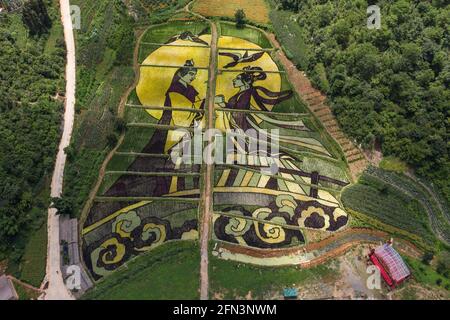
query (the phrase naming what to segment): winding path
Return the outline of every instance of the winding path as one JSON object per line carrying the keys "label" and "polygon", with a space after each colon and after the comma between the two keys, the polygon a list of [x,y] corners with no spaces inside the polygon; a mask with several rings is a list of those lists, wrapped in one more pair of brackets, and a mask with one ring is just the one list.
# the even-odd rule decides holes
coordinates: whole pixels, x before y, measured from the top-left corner
{"label": "winding path", "polygon": [[[75,50],[75,45],[72,22],[70,11],[70,4],[69,0],[60,0],[61,18],[64,28],[64,32],[67,54],[66,77],[66,92],[64,122],[64,128],[62,137],[60,143],[51,184],[51,197],[60,197],[62,193],[64,172],[66,161],[66,156],[64,149],[69,146],[73,129],[75,110],[76,65]],[[59,217],[56,209],[49,208],[48,213],[48,236],[47,265],[46,276],[43,283],[44,293],[40,298],[46,300],[72,300],[74,298],[65,285],[61,270],[60,244],[59,229]]]}

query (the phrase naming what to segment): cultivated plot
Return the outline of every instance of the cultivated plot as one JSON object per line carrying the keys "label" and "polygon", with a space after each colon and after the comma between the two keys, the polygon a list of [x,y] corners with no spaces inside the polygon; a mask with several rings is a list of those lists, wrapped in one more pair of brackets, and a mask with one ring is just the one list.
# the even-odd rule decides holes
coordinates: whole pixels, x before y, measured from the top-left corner
{"label": "cultivated plot", "polygon": [[[127,131],[110,162],[94,203],[85,222],[83,233],[85,262],[96,279],[107,276],[135,256],[151,250],[166,242],[198,239],[199,204],[202,192],[203,178],[201,164],[186,163],[182,157],[173,152],[184,146],[186,135],[195,139],[194,128],[206,129],[205,112],[209,90],[215,90],[214,129],[225,134],[229,129],[257,132],[256,143],[261,147],[260,137],[264,136],[270,143],[265,151],[260,149],[256,154],[250,152],[253,141],[246,135],[243,144],[236,138],[231,138],[232,152],[223,146],[226,157],[215,164],[213,194],[214,208],[212,231],[213,239],[249,248],[270,249],[302,246],[307,243],[308,229],[327,234],[344,229],[348,222],[348,216],[340,204],[340,190],[349,183],[345,166],[339,153],[305,108],[303,103],[296,97],[284,72],[274,57],[274,51],[264,34],[253,28],[238,29],[227,23],[221,24],[221,36],[217,44],[218,65],[216,87],[208,87],[210,76],[209,64],[212,48],[210,30],[201,22],[178,22],[150,28],[143,37],[140,53],[140,77],[136,89],[129,97],[126,114]],[[271,141],[279,141],[279,148],[274,154]],[[274,165],[278,168],[276,172],[263,171]],[[244,151],[244,156],[237,154],[237,150]],[[177,129],[186,129],[181,134]]]}

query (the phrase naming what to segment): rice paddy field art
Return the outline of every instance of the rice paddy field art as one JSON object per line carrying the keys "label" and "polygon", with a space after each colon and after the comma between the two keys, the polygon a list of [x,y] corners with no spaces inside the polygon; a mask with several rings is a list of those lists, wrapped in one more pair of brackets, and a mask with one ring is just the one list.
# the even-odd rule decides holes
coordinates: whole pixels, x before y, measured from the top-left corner
{"label": "rice paddy field art", "polygon": [[[213,203],[212,240],[258,249],[274,249],[300,247],[308,242],[305,230],[311,229],[328,234],[342,230],[347,226],[349,218],[340,202],[340,192],[349,182],[345,164],[328,137],[318,127],[299,98],[295,95],[283,70],[274,58],[274,51],[264,34],[254,29],[239,30],[226,23],[221,24],[221,36],[215,45],[218,64],[216,69],[211,71],[212,38],[208,24],[197,21],[177,21],[171,23],[150,27],[142,37],[139,51],[140,75],[135,91],[129,96],[125,118],[128,128],[122,141],[108,165],[96,198],[85,219],[82,232],[84,261],[95,281],[107,276],[133,258],[171,241],[198,241],[201,197],[204,180],[202,165],[184,163],[181,158],[174,158],[173,153],[183,142],[183,136],[176,129],[185,128],[191,135],[194,127],[206,129],[207,96],[210,90],[215,90],[214,128],[222,132],[230,129],[255,130],[262,133],[277,128],[277,138],[280,142],[279,157],[274,159],[279,170],[275,175],[260,171],[274,160],[268,155],[248,155],[244,161],[235,158],[215,166],[213,186]],[[212,89],[208,84],[213,71],[217,84]]]}

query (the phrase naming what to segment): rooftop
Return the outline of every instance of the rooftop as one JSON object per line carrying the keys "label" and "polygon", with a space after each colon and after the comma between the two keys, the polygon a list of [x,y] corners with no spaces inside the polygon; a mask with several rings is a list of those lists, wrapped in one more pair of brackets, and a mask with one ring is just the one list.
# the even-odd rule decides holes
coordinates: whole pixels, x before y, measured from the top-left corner
{"label": "rooftop", "polygon": [[0,276],[0,300],[17,300],[17,294],[11,281],[5,276]]}
{"label": "rooftop", "polygon": [[391,246],[387,244],[379,247],[375,249],[375,254],[380,261],[382,262],[390,276],[395,282],[400,282],[402,281],[411,275],[411,273],[409,269],[398,252]]}
{"label": "rooftop", "polygon": [[283,294],[285,298],[296,298],[298,297],[298,293],[297,289],[293,288],[287,288],[283,290]]}

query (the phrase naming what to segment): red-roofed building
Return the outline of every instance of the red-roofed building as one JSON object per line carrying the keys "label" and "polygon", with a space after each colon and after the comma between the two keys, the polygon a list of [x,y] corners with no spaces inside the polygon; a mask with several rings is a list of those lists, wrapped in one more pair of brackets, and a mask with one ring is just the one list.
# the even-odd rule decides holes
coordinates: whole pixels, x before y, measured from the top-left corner
{"label": "red-roofed building", "polygon": [[387,284],[392,288],[397,286],[406,280],[411,276],[411,272],[403,260],[398,252],[389,244],[385,244],[373,250],[369,255],[370,258],[376,267],[377,266],[380,271],[381,275]]}

